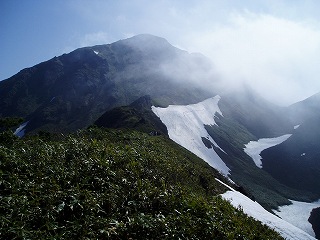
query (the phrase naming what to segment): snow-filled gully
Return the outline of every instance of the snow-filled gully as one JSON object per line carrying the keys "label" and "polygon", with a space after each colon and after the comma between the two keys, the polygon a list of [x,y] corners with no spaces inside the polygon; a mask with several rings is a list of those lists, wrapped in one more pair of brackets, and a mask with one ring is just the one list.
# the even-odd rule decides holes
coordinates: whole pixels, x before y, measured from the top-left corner
{"label": "snow-filled gully", "polygon": [[25,132],[25,128],[29,122],[30,121],[28,121],[23,123],[15,130],[14,135],[15,135],[21,138],[22,137],[24,136]]}
{"label": "snow-filled gully", "polygon": [[222,115],[218,105],[221,96],[216,96],[196,104],[188,105],[170,105],[166,108],[156,107],[152,106],[152,110],[161,120],[167,127],[170,139],[192,152],[196,155],[204,160],[210,165],[221,172],[225,176],[229,175],[230,170],[223,161],[213,149],[214,148],[207,148],[204,144],[201,137],[205,137],[217,147],[223,151],[208,134],[205,128],[205,125],[215,125],[214,117],[216,112]]}
{"label": "snow-filled gully", "polygon": [[315,238],[299,228],[290,223],[267,211],[258,203],[253,201],[249,198],[239,192],[230,190],[220,196],[227,200],[235,207],[241,207],[244,212],[248,215],[260,221],[276,231],[284,238],[289,240],[315,240]]}
{"label": "snow-filled gully", "polygon": [[[199,103],[185,106],[181,105],[170,105],[166,108],[156,107],[152,106],[152,110],[161,120],[167,127],[170,139],[189,150],[226,176],[230,175],[230,170],[214,150],[206,147],[202,140],[203,136],[223,151],[209,135],[205,129],[205,125],[216,125],[214,118],[216,113],[223,114],[217,105],[221,96],[215,96]],[[262,222],[281,234],[284,238],[296,240],[305,239],[315,239],[315,238],[299,228],[271,213],[267,211],[259,204],[228,186],[230,190],[220,196],[229,201],[235,207],[241,207],[245,213]],[[261,139],[255,142],[249,142],[244,150],[254,161],[258,168],[262,167],[260,152],[265,149],[281,143],[289,138],[292,134],[288,134],[272,139]],[[225,184],[219,181],[221,184]]]}
{"label": "snow-filled gully", "polygon": [[264,150],[269,148],[280,144],[288,139],[292,134],[286,134],[279,137],[273,138],[264,138],[260,139],[257,141],[251,141],[247,144],[245,145],[244,152],[252,158],[257,167],[262,168],[262,163],[260,153]]}
{"label": "snow-filled gully", "polygon": [[252,200],[246,196],[224,183],[221,180],[217,179],[215,179],[230,190],[222,194],[221,193],[222,198],[230,202],[235,208],[241,207],[244,213],[256,219],[265,224],[279,233],[283,238],[293,240],[298,240],[302,239],[311,240],[316,239],[312,236],[308,233],[304,231],[292,224],[286,221],[286,219],[282,219],[266,210],[258,203]]}

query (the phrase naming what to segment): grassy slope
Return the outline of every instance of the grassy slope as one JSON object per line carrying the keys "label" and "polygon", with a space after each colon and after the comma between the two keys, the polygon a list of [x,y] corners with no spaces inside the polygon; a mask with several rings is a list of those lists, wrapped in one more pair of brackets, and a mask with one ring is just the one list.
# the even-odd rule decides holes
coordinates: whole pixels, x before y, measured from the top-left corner
{"label": "grassy slope", "polygon": [[152,105],[156,104],[151,100],[150,96],[143,96],[132,103],[128,106],[124,106],[115,108],[103,114],[94,124],[99,127],[110,128],[120,128],[133,129],[141,132],[150,133],[154,135],[169,135],[166,127],[156,115],[152,112],[151,107]]}
{"label": "grassy slope", "polygon": [[257,167],[256,166],[253,161],[243,150],[245,144],[252,140],[256,140],[256,138],[246,130],[243,126],[228,118],[219,116],[216,119],[217,126],[205,126],[208,132],[221,148],[227,152],[227,155],[218,149],[215,149],[231,170],[231,176],[234,181],[242,186],[254,196],[254,198],[268,210],[277,209],[278,204],[279,205],[289,204],[288,198],[301,201],[312,201],[316,196],[310,192],[293,189],[283,185],[271,176],[265,171]]}
{"label": "grassy slope", "polygon": [[[217,116],[216,121],[219,126],[206,126],[207,131],[215,140],[228,154],[223,153],[220,149],[215,149],[220,156],[226,163],[232,171],[232,179],[237,183],[241,185],[243,190],[252,198],[256,200],[269,210],[276,209],[279,205],[290,204],[288,198],[292,199],[309,201],[315,197],[307,193],[291,189],[280,183],[266,172],[256,167],[252,160],[243,150],[245,144],[252,140],[258,139],[252,134],[242,125],[227,117]],[[150,109],[153,104],[154,104],[149,96],[145,96],[140,98],[130,105],[113,109],[107,112],[98,119],[95,123],[98,127],[115,128],[125,128],[134,129],[148,133],[152,132],[156,132],[167,135],[166,128]],[[207,139],[203,138],[205,145]],[[211,146],[211,143],[207,143],[207,146]]]}
{"label": "grassy slope", "polygon": [[217,195],[227,190],[215,180],[214,177],[221,177],[217,172],[200,159],[163,136],[154,137],[134,131],[89,129],[73,135],[47,138],[32,137],[21,140],[16,139],[12,144],[0,143],[0,239],[7,239],[46,239],[50,238],[67,239],[179,239],[281,239],[278,234],[243,214],[242,210],[236,209]]}

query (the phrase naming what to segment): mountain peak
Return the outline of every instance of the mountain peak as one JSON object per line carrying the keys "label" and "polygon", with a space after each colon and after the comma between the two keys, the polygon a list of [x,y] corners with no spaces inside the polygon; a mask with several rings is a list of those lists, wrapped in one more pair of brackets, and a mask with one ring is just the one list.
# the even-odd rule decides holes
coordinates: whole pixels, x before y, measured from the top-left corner
{"label": "mountain peak", "polygon": [[[149,34],[139,34],[129,38],[118,41],[117,43],[126,45],[140,50],[160,53],[172,50],[174,50],[172,49],[178,50],[173,46],[164,38],[156,36]],[[178,49],[181,51],[183,50]]]}
{"label": "mountain peak", "polygon": [[160,37],[150,34],[139,34],[134,36],[133,36],[129,38],[121,40],[120,41],[132,43],[136,42],[140,44],[143,43],[149,42],[156,43],[168,44],[170,45],[168,41],[164,38]]}

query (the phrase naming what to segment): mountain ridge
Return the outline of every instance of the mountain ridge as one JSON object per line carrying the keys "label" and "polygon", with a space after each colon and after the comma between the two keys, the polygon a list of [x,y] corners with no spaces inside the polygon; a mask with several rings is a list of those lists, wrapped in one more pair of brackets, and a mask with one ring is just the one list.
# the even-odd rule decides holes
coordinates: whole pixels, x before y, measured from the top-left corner
{"label": "mountain ridge", "polygon": [[[155,100],[163,105],[174,104],[182,104],[199,101],[210,95],[207,91],[199,86],[192,84],[187,72],[181,71],[172,76],[165,71],[173,71],[172,67],[173,63],[191,68],[187,71],[196,71],[198,58],[195,59],[185,51],[179,50],[160,38],[142,35],[110,44],[83,48],[76,50],[23,70],[9,79],[0,82],[0,116],[16,116],[25,118],[29,123],[26,127],[26,132],[41,130],[56,131],[73,131],[88,126],[106,111],[116,107],[127,105],[145,95],[151,95]],[[136,45],[142,37],[146,42],[152,39],[156,39],[155,43],[145,44],[138,49]],[[155,46],[155,51],[151,46]],[[157,45],[158,41],[162,44]]]}
{"label": "mountain ridge", "polygon": [[[279,152],[292,148],[310,158],[309,165],[306,172],[300,176],[305,184],[315,181],[318,177],[317,144],[320,140],[314,129],[318,129],[317,124],[320,118],[320,100],[317,94],[305,100],[287,107],[280,107],[268,102],[247,86],[240,89],[220,89],[220,80],[215,74],[213,66],[206,57],[196,54],[190,54],[173,46],[163,38],[143,34],[109,44],[80,48],[21,71],[10,78],[0,82],[0,118],[11,117],[21,117],[25,119],[23,132],[27,137],[45,132],[65,133],[75,132],[93,125],[106,128],[124,128],[137,130],[154,135],[170,136],[166,127],[152,111],[152,106],[164,108],[175,105],[184,106],[190,109],[190,104],[196,104],[219,94],[221,98],[217,104],[221,112],[209,113],[216,124],[209,121],[200,123],[205,133],[198,137],[200,146],[215,153],[231,171],[231,178],[246,194],[260,202],[268,210],[276,209],[279,205],[290,204],[290,199],[311,201],[320,197],[316,190],[318,185],[307,189],[297,186],[297,181],[291,183],[280,177],[278,171],[286,171],[285,167],[289,166],[285,176],[294,175],[301,165],[297,166],[291,160],[291,153]],[[261,153],[262,159],[262,169],[257,167],[251,157],[244,152],[243,148],[249,141],[257,141],[262,138],[272,138],[289,133],[293,135],[287,141],[265,150]],[[199,120],[195,110],[189,115]],[[306,151],[304,146],[308,146],[312,150]],[[180,117],[183,121],[188,116],[184,115]],[[192,129],[193,123],[186,126]],[[283,168],[277,168],[278,162]],[[313,169],[312,174],[306,174]],[[306,180],[312,176],[312,181]]]}

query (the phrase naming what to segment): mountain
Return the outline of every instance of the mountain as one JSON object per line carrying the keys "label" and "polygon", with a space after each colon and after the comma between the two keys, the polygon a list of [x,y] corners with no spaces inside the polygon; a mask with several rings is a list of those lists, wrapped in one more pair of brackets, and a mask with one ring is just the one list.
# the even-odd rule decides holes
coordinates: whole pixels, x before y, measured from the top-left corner
{"label": "mountain", "polygon": [[237,91],[227,92],[222,95],[222,99],[219,103],[224,116],[228,119],[232,119],[238,123],[246,128],[249,132],[253,134],[255,138],[269,137],[273,137],[282,135],[292,131],[292,124],[287,115],[282,112],[287,110],[283,107],[278,106],[266,100],[253,91],[249,86],[245,86],[244,88]]}
{"label": "mountain", "polygon": [[[288,107],[280,107],[268,102],[247,86],[240,88],[221,89],[220,80],[214,73],[214,66],[208,59],[200,54],[192,54],[174,47],[162,38],[144,34],[109,44],[82,48],[23,70],[10,78],[0,82],[0,117],[4,123],[12,121],[21,123],[14,133],[20,137],[26,135],[26,141],[33,135],[37,135],[41,138],[50,139],[51,133],[67,133],[90,127],[93,132],[96,127],[103,128],[129,129],[146,133],[151,137],[169,138],[204,160],[236,185],[237,190],[259,203],[270,212],[276,214],[277,207],[297,201],[311,202],[320,198],[319,185],[318,180],[320,176],[318,156],[319,128],[317,124],[320,118],[319,104],[320,94],[315,95],[303,101]],[[17,140],[6,130],[0,137],[0,141],[10,136],[10,144]],[[316,222],[318,211],[314,210],[311,222]],[[200,184],[207,187],[207,181],[201,177]],[[5,123],[1,130],[7,128]],[[235,193],[235,197],[243,198]],[[11,146],[7,143],[3,146]]]}
{"label": "mountain", "polygon": [[[185,106],[178,105],[165,108],[153,107],[155,113],[167,127],[170,138],[203,159],[233,181],[241,185],[252,199],[257,201],[266,209],[275,213],[279,205],[289,205],[294,200],[309,202],[316,200],[320,197],[317,186],[311,185],[319,180],[320,174],[317,167],[318,161],[317,157],[313,156],[310,166],[300,163],[299,168],[296,172],[287,173],[284,178],[290,175],[295,184],[291,185],[286,181],[271,174],[266,166],[265,159],[265,152],[270,152],[295,138],[297,129],[288,118],[282,118],[283,111],[288,109],[276,107],[269,103],[259,98],[253,98],[253,94],[242,95],[240,102],[229,102],[229,98],[217,96],[211,100],[209,99],[199,103]],[[317,232],[317,212],[311,209],[304,213],[307,217],[297,222],[292,218],[292,223],[315,236]],[[287,172],[295,165],[287,161],[287,166],[282,166],[283,156],[274,154],[268,161],[274,160],[273,171]],[[269,221],[250,209],[255,209],[252,204],[246,205],[247,201],[243,201],[236,193],[233,197],[235,202],[240,202],[247,207],[247,211],[261,221]],[[262,157],[262,165],[258,164],[250,152]],[[306,175],[303,167],[313,171],[313,175]],[[296,186],[302,184],[301,178],[306,185],[311,184],[306,188]],[[250,151],[245,151],[249,144],[254,145]],[[313,147],[310,142],[304,142],[304,146]],[[300,239],[291,235],[288,239]],[[310,129],[318,127],[314,125],[309,125]],[[253,126],[247,123],[251,121],[256,124]],[[309,132],[302,131],[306,135],[310,136]],[[258,117],[254,111],[258,109]],[[318,202],[310,205],[318,206]],[[309,225],[309,217],[313,226]],[[277,126],[277,119],[281,120]],[[298,177],[294,173],[303,175]],[[310,218],[311,210],[314,214]],[[289,153],[295,151],[288,149]],[[291,133],[278,136],[287,132]],[[285,221],[291,222],[290,218]]]}
{"label": "mountain", "polygon": [[296,125],[300,124],[310,119],[318,118],[320,114],[320,104],[319,106],[320,100],[320,93],[317,93],[304,100],[301,101],[293,104],[288,107],[286,112],[285,112],[290,118],[291,122]]}
{"label": "mountain", "polygon": [[12,116],[25,118],[28,123],[25,127],[25,132],[35,132],[42,130],[60,132],[69,132],[89,126],[106,111],[116,107],[128,105],[142,96],[149,95],[156,101],[163,106],[170,104],[188,104],[203,100],[212,95],[195,81],[193,74],[206,78],[210,77],[211,64],[204,56],[187,53],[172,46],[164,39],[149,35],[139,35],[134,37],[116,42],[111,44],[82,48],[47,61],[30,68],[25,69],[8,79],[0,82],[0,117]]}
{"label": "mountain", "polygon": [[285,113],[290,117],[291,121],[295,126],[292,136],[286,141],[261,153],[264,169],[274,177],[289,186],[297,189],[306,190],[319,194],[320,194],[320,184],[318,180],[320,172],[320,162],[318,157],[320,154],[320,130],[319,126],[320,118],[320,92],[310,97],[305,100],[289,106]]}
{"label": "mountain", "polygon": [[[305,189],[299,189],[286,186],[283,182],[276,179],[265,171],[264,168],[257,167],[252,159],[244,150],[246,144],[251,141],[256,140],[260,137],[260,132],[257,133],[248,129],[244,123],[256,116],[256,120],[263,115],[257,116],[249,109],[256,109],[255,101],[250,102],[250,106],[243,110],[238,105],[247,101],[235,102],[237,112],[242,114],[242,122],[225,110],[227,104],[231,104],[228,98],[223,101],[224,97],[217,96],[211,100],[209,99],[199,103],[185,106],[178,105],[165,108],[157,107],[152,109],[155,113],[168,128],[168,133],[170,138],[206,161],[226,176],[228,176],[234,181],[247,189],[252,195],[252,197],[262,204],[267,210],[276,209],[278,205],[289,204],[288,198],[303,201],[310,201],[316,199],[318,195]],[[263,127],[270,132],[272,129],[267,119],[258,123],[263,131],[267,131],[262,128]],[[273,111],[266,105],[264,109],[258,109],[268,113],[270,118]],[[285,130],[275,127],[273,131],[279,131],[278,135]],[[228,108],[230,112],[233,108]]]}

